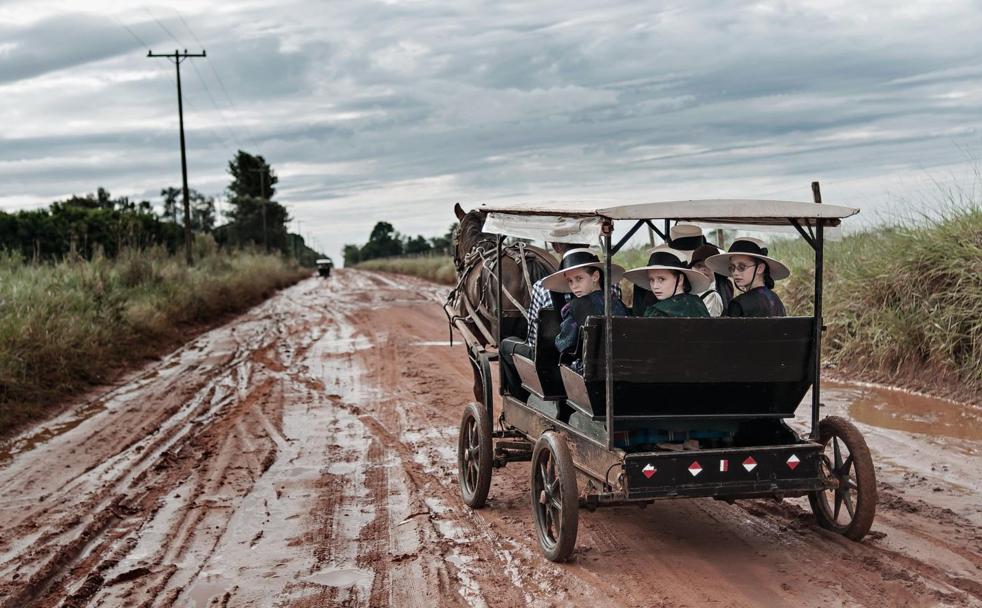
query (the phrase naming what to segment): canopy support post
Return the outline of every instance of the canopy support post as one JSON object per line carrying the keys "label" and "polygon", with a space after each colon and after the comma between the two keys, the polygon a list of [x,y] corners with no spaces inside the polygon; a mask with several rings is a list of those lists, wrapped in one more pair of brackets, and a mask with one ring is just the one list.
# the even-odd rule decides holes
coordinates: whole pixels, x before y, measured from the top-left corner
{"label": "canopy support post", "polygon": [[[504,374],[503,365],[500,358],[500,352],[502,337],[502,322],[503,318],[502,305],[502,247],[504,236],[498,235],[496,241],[496,296],[495,300],[496,310],[496,325],[495,332],[496,346],[499,352],[498,369],[498,375],[499,395],[504,395]],[[490,419],[493,420],[492,411],[492,404],[488,403],[487,407]]]}
{"label": "canopy support post", "polygon": [[626,233],[624,237],[619,240],[614,246],[612,250],[613,253],[617,253],[626,243],[644,224],[644,220],[638,220],[632,228]]}
{"label": "canopy support post", "polygon": [[[613,365],[612,328],[612,257],[611,238],[614,224],[609,220],[605,220],[602,225],[603,244],[605,249],[604,272],[604,324],[605,360],[604,364],[605,384],[606,442],[608,450],[613,450],[614,446],[613,411],[614,404],[613,389],[613,378],[612,369]],[[640,227],[640,221],[634,228]]]}
{"label": "canopy support post", "polygon": [[[815,257],[814,336],[814,379],[812,389],[811,439],[819,440],[819,417],[821,386],[821,344],[823,328],[822,307],[823,298],[824,244],[824,223],[822,218],[817,218],[815,228]],[[811,183],[814,202],[821,205],[822,201],[819,182],[815,181]]]}

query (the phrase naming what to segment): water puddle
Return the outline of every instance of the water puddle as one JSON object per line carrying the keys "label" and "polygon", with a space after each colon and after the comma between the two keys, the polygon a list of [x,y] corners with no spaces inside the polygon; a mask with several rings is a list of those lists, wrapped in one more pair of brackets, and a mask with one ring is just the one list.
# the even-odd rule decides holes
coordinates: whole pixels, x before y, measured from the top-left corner
{"label": "water puddle", "polygon": [[227,591],[231,588],[232,582],[218,574],[209,573],[207,574],[203,573],[188,589],[187,594],[191,601],[191,605],[195,608],[204,608],[210,605],[214,599],[221,597]]}
{"label": "water puddle", "polygon": [[68,419],[54,422],[41,428],[27,436],[13,442],[0,450],[0,465],[4,465],[19,453],[30,451],[39,445],[46,443],[52,439],[71,431],[96,414],[106,409],[103,401],[96,401],[71,413]]}
{"label": "water puddle", "polygon": [[358,587],[362,597],[369,597],[374,580],[374,572],[358,568],[332,568],[313,573],[305,578],[306,580],[323,586],[341,588]]}
{"label": "water puddle", "polygon": [[982,408],[966,404],[960,404],[896,390],[834,383],[825,383],[830,390],[823,395],[833,399],[847,401],[850,416],[857,421],[870,425],[893,430],[974,441],[982,441]]}

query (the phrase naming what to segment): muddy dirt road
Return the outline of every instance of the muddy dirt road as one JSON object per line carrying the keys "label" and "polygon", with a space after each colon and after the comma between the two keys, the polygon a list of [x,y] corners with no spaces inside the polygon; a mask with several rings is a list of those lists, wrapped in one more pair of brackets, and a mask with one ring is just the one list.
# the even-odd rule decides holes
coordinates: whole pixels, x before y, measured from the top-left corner
{"label": "muddy dirt road", "polygon": [[982,426],[979,408],[961,408],[849,386],[830,387],[825,397],[828,412],[856,417],[872,448],[881,486],[879,512],[871,534],[859,544],[817,529],[804,500],[743,502],[733,505],[707,500],[660,502],[645,509],[615,508],[582,514],[574,562],[558,566],[542,559],[534,539],[528,500],[528,464],[520,463],[495,471],[489,507],[475,513],[462,506],[456,486],[456,430],[463,406],[470,398],[471,375],[463,348],[447,346],[447,325],[439,304],[444,289],[416,280],[340,269],[330,281],[308,280],[73,407],[69,412],[0,448],[0,606],[556,606],[982,606]]}

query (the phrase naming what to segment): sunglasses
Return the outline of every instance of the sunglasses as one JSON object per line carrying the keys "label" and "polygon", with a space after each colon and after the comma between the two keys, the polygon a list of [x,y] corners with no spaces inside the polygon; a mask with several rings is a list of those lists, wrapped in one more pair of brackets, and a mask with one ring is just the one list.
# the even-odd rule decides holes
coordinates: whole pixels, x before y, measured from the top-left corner
{"label": "sunglasses", "polygon": [[745,264],[741,263],[734,265],[729,265],[728,268],[730,274],[733,274],[735,272],[743,272],[749,269],[755,268],[758,264]]}

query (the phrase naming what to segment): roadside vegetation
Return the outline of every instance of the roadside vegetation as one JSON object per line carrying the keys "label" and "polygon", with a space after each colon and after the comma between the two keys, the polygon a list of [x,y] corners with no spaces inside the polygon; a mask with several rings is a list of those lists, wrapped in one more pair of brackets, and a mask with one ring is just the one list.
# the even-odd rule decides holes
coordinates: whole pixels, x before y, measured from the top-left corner
{"label": "roadside vegetation", "polygon": [[92,194],[74,195],[44,208],[0,213],[0,438],[20,425],[55,412],[53,404],[79,390],[106,381],[141,358],[161,354],[198,329],[257,303],[276,290],[309,275],[315,260],[324,255],[308,247],[300,235],[289,233],[287,209],[273,199],[278,178],[266,160],[239,150],[227,167],[232,180],[227,189],[229,208],[221,225],[216,217],[214,199],[190,190],[190,228],[193,235],[193,265],[187,266],[184,253],[184,217],[181,190],[171,187],[160,190],[161,204],[113,196],[102,187]]}
{"label": "roadside vegetation", "polygon": [[310,271],[281,256],[255,252],[219,250],[211,236],[199,236],[195,244],[197,264],[188,268],[181,255],[169,254],[163,245],[143,250],[126,249],[113,259],[97,253],[92,259],[69,259],[53,264],[32,264],[16,253],[0,255],[0,437],[23,423],[45,416],[55,402],[80,390],[111,379],[120,369],[146,357],[160,355],[199,327],[258,303],[274,291],[310,275]]}
{"label": "roadside vegetation", "polygon": [[420,277],[438,283],[449,285],[454,285],[457,278],[456,272],[451,257],[441,255],[439,256],[403,257],[391,258],[380,258],[357,264],[356,268],[402,274]]}
{"label": "roadside vegetation", "polygon": [[[982,395],[982,207],[945,210],[940,216],[901,222],[887,228],[845,236],[841,241],[830,242],[826,248],[824,315],[828,329],[823,343],[825,363],[846,375],[919,389],[963,399],[978,400]],[[779,284],[781,297],[794,314],[811,314],[814,278],[812,249],[799,239],[775,242],[771,254],[790,265],[793,277]]]}

